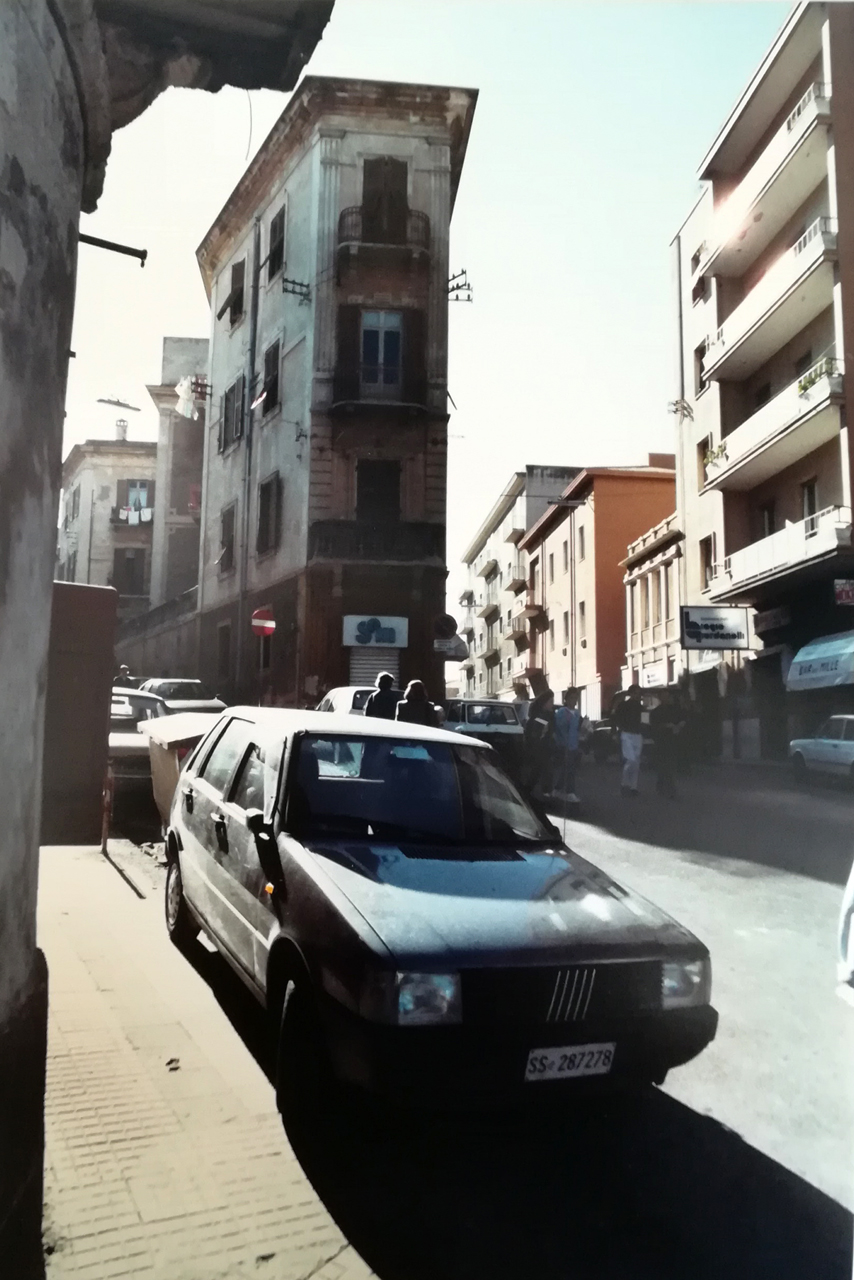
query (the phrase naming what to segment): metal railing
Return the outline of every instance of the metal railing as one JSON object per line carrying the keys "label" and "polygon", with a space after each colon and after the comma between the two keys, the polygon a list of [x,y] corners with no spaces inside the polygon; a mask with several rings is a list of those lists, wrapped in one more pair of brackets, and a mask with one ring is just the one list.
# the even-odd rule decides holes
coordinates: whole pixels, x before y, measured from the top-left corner
{"label": "metal railing", "polygon": [[786,119],[786,128],[789,132],[795,127],[800,117],[813,101],[817,99],[828,99],[830,95],[830,86],[819,82],[813,82],[806,91]]}
{"label": "metal railing", "polygon": [[385,561],[403,561],[437,560],[445,562],[445,526],[426,522],[375,523],[368,521],[342,521],[330,520],[313,522],[309,529],[309,559]]}
{"label": "metal railing", "polygon": [[401,219],[399,226],[373,226],[369,219],[367,227],[362,205],[344,208],[339,217],[338,234],[339,247],[348,244],[368,244],[384,247],[403,247],[428,252],[430,248],[430,218],[420,211],[408,210],[405,219]]}
{"label": "metal railing", "polygon": [[849,546],[851,541],[851,509],[843,506],[830,506],[799,521],[788,524],[782,529],[727,556],[722,563],[715,565],[711,584],[712,590],[720,589],[724,578],[730,583],[739,583],[793,566],[833,550],[838,546]]}

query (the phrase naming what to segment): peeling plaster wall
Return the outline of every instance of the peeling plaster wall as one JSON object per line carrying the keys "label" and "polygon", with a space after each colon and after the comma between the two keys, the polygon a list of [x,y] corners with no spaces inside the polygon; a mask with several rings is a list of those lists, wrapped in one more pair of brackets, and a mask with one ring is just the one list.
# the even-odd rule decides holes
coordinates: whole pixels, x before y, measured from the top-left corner
{"label": "peeling plaster wall", "polygon": [[35,921],[44,707],[58,500],[65,383],[73,306],[77,235],[83,168],[83,122],[67,46],[45,0],[6,0],[0,7],[0,671],[0,772],[4,780],[4,821],[0,827],[0,1099],[15,1098],[15,1108],[0,1108],[0,1247],[7,1262],[4,1239],[23,1239],[41,1198],[41,1103],[44,1063],[43,1044],[46,997],[44,962],[36,950]]}

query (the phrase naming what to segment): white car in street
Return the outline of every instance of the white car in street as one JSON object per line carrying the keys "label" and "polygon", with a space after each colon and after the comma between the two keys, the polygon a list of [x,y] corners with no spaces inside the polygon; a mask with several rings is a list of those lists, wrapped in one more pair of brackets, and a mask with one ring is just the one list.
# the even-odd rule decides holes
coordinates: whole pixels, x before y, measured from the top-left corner
{"label": "white car in street", "polygon": [[820,726],[812,737],[797,739],[790,742],[789,755],[796,778],[802,779],[810,772],[819,772],[848,778],[854,783],[854,715],[833,715]]}
{"label": "white car in street", "polygon": [[181,679],[151,678],[140,684],[140,691],[153,693],[165,701],[170,713],[187,712],[203,712],[219,713],[226,709],[226,704],[200,681],[195,679]]}
{"label": "white car in street", "polygon": [[[320,712],[327,712],[364,715],[364,709],[369,697],[376,691],[376,686],[350,686],[334,688],[328,692],[315,709]],[[393,689],[392,693],[396,696],[398,701],[403,699],[404,695],[402,690]]]}

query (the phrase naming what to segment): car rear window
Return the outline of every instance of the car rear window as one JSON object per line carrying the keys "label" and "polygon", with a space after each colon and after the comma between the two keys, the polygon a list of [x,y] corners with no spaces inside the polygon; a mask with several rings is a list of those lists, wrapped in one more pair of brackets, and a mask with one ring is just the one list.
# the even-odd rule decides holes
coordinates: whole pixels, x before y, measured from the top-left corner
{"label": "car rear window", "polygon": [[491,726],[514,725],[518,723],[517,715],[514,707],[500,703],[474,703],[467,705],[467,722],[472,725]]}
{"label": "car rear window", "polygon": [[186,700],[211,700],[215,698],[215,694],[205,685],[200,682],[190,681],[174,682],[163,686],[160,692],[161,696],[168,698]]}

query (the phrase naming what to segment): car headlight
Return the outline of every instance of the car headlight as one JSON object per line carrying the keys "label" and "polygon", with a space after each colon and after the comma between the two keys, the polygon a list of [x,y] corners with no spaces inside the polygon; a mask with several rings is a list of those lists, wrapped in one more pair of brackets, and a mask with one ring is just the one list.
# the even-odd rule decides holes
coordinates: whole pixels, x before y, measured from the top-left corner
{"label": "car headlight", "polygon": [[461,1019],[461,995],[459,974],[403,973],[397,972],[396,977],[396,1022],[402,1026],[411,1026],[460,1023]]}
{"label": "car headlight", "polygon": [[700,1006],[709,1003],[711,992],[711,965],[708,959],[701,960],[668,962],[663,963],[662,982],[662,1008],[668,1010]]}

